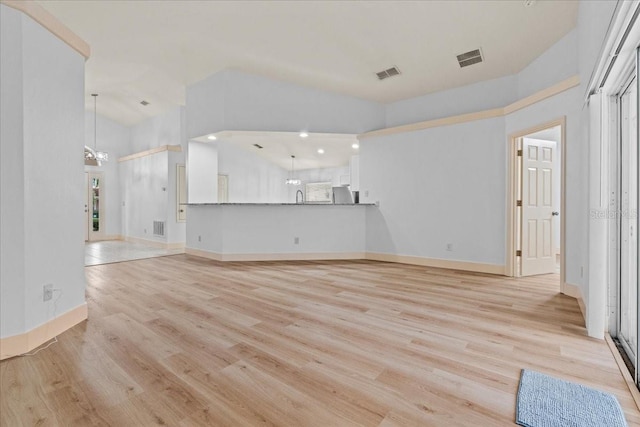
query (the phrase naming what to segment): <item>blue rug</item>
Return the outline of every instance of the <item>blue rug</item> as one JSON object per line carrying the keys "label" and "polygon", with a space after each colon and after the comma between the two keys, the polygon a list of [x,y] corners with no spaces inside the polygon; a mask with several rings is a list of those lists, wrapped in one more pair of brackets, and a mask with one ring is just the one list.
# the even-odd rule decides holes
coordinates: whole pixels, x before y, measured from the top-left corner
{"label": "blue rug", "polygon": [[520,383],[517,398],[516,423],[522,426],[531,427],[628,427],[623,412],[617,400],[613,395],[577,384],[555,378],[536,372],[522,369]]}

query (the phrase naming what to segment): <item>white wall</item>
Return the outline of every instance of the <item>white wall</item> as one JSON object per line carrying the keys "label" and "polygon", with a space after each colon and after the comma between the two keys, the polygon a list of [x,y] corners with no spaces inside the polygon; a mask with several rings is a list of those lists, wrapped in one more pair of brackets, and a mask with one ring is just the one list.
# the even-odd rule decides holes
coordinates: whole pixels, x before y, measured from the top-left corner
{"label": "white wall", "polygon": [[[505,220],[507,159],[506,151],[508,135],[567,115],[567,213],[567,281],[582,285],[586,255],[584,235],[587,231],[583,216],[585,207],[582,195],[586,192],[583,167],[585,160],[585,150],[580,142],[580,102],[576,88],[505,117],[361,141],[360,196],[363,202],[380,201],[379,216],[370,215],[367,247],[369,251],[487,263],[504,265],[505,259],[506,224]],[[565,36],[518,74],[387,105],[387,125],[392,126],[505,106],[574,75],[578,72],[578,29]],[[454,251],[446,251],[446,243],[452,243]],[[469,218],[462,213],[472,211]],[[477,169],[478,164],[486,167]]]}
{"label": "white wall", "polygon": [[476,112],[484,110],[503,107],[517,100],[517,76],[513,75],[481,82],[461,87],[425,95],[400,101],[386,105],[386,126],[390,127],[457,115]]}
{"label": "white wall", "polygon": [[349,133],[354,134],[384,127],[385,121],[384,105],[356,98],[305,87],[237,71],[226,70],[211,76],[187,88],[187,132],[189,138],[199,137],[207,133],[222,130],[295,131],[305,130],[311,132]]}
{"label": "white wall", "polygon": [[[185,224],[177,222],[176,207],[176,164],[185,164],[186,135],[184,107],[177,107],[161,115],[150,118],[130,128],[130,136],[123,155],[138,153],[163,146],[181,146],[183,152],[167,151],[119,163],[121,220],[122,236],[158,241],[165,243],[175,243],[184,242],[186,237]],[[153,236],[153,220],[165,222],[165,237]],[[107,181],[107,190],[111,187]]]}
{"label": "white wall", "polygon": [[184,116],[184,107],[180,106],[168,111],[161,115],[150,118],[142,122],[131,128],[131,140],[129,146],[129,154],[140,152],[166,145],[178,145],[185,141],[184,136],[184,124],[183,120]]}
{"label": "white wall", "polygon": [[213,132],[221,130],[225,130],[225,92],[227,76],[231,71],[226,70],[217,73],[187,87],[186,92],[186,120],[185,124],[187,138],[195,138]]}
{"label": "white wall", "polygon": [[[360,148],[360,202],[365,203],[380,202],[378,213],[367,216],[367,251],[371,252],[504,265],[505,255],[505,168],[506,148],[503,117],[455,125],[362,140]],[[453,245],[453,251],[446,251],[448,242]]]}
{"label": "white wall", "polygon": [[[370,207],[354,205],[284,205],[250,205],[220,205],[216,206],[188,206],[187,248],[197,249],[220,254],[264,254],[267,259],[272,258],[274,254],[308,253],[344,254],[363,253],[365,248],[365,230],[366,218]],[[300,239],[297,245],[294,240],[295,236]]]}
{"label": "white wall", "polygon": [[218,190],[217,179],[218,181],[218,149],[216,143],[203,143],[189,140],[188,147],[186,168],[187,178],[187,183],[188,203],[218,203],[218,198],[217,194]]}
{"label": "white wall", "polygon": [[[104,189],[101,193],[101,198],[105,211],[104,234],[109,237],[122,235],[122,190],[120,180],[119,165],[118,158],[130,153],[130,128],[123,126],[98,114],[97,119],[97,148],[101,151],[106,151],[109,155],[109,162],[103,162],[101,166],[85,166],[84,171],[89,172],[102,172]],[[85,111],[85,145],[94,148],[94,113],[90,111]]]}
{"label": "white wall", "polygon": [[22,19],[19,12],[0,4],[0,193],[0,206],[1,210],[0,221],[0,272],[0,337],[15,335],[26,331],[25,304],[26,287],[25,282],[25,205],[24,146],[23,113],[24,107],[23,94],[22,59]]}
{"label": "white wall", "polygon": [[517,76],[517,98],[521,99],[540,91],[575,75],[578,73],[578,32],[575,28],[558,41],[534,60],[523,70]]}
{"label": "white wall", "polygon": [[[85,300],[83,225],[84,186],[83,178],[84,112],[84,58],[31,19],[1,4],[2,30],[1,60],[2,66],[2,142],[2,276],[2,318],[0,336],[5,337],[28,331],[54,318],[53,301],[43,302],[43,285],[51,283],[56,289],[56,316],[82,305]],[[15,215],[23,215],[22,222]]]}
{"label": "white wall", "polygon": [[229,203],[280,203],[289,201],[289,190],[285,182],[288,175],[287,171],[255,154],[238,147],[232,142],[221,140],[217,142],[218,152],[218,173],[222,175],[228,175]]}
{"label": "white wall", "polygon": [[164,151],[151,155],[138,158],[120,163],[121,181],[126,184],[123,188],[123,195],[124,205],[122,209],[123,214],[124,236],[138,238],[166,243],[167,236],[153,236],[153,221],[166,221],[170,210],[168,202],[169,168],[168,152]]}

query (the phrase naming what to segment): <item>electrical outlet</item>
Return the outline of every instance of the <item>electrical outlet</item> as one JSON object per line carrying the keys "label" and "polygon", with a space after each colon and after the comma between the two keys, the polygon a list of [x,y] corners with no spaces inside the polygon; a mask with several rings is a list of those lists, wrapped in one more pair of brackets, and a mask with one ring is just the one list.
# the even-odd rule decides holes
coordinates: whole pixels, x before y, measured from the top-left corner
{"label": "electrical outlet", "polygon": [[48,301],[52,299],[53,295],[53,284],[47,284],[43,286],[43,301]]}
{"label": "electrical outlet", "polygon": [[370,191],[366,190],[364,192],[364,197],[369,197],[369,192]]}
{"label": "electrical outlet", "polygon": [[199,234],[198,238],[198,242],[201,242],[201,237]]}
{"label": "electrical outlet", "polygon": [[294,237],[294,244],[297,244],[295,245],[299,244],[299,237]]}
{"label": "electrical outlet", "polygon": [[451,243],[447,243],[446,246],[446,250],[449,251],[453,251],[453,244]]}

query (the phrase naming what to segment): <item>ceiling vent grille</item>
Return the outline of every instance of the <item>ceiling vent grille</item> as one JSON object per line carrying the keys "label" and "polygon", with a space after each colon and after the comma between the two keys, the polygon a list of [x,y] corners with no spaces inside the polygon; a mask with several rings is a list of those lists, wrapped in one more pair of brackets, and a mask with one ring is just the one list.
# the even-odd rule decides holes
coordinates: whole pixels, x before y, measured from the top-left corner
{"label": "ceiling vent grille", "polygon": [[462,68],[478,63],[483,62],[483,58],[480,49],[476,49],[459,55],[457,55],[457,59],[460,66]]}
{"label": "ceiling vent grille", "polygon": [[377,76],[379,80],[383,80],[390,77],[396,76],[400,74],[400,72],[398,68],[394,66],[390,68],[376,73]]}

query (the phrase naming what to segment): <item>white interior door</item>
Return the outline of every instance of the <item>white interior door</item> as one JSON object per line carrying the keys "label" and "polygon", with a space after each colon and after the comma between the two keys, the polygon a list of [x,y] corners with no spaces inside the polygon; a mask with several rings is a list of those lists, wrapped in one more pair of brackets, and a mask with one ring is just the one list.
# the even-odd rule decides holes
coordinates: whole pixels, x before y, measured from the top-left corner
{"label": "white interior door", "polygon": [[521,275],[525,276],[530,275],[555,273],[556,263],[554,244],[553,216],[558,214],[554,209],[554,192],[555,157],[557,153],[556,142],[523,138],[522,185],[522,222],[521,226],[522,236]]}

